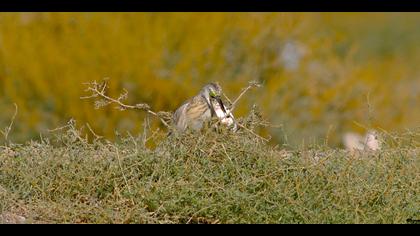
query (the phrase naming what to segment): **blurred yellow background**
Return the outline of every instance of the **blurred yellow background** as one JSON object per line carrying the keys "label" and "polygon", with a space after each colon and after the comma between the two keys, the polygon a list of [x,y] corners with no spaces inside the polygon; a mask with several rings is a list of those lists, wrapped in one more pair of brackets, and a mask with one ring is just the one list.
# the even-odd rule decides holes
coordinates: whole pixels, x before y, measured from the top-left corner
{"label": "blurred yellow background", "polygon": [[418,68],[420,64],[420,13],[0,13],[0,128],[7,127],[14,112],[13,103],[17,103],[19,110],[11,135],[12,140],[20,142],[30,139],[38,139],[40,134],[64,124],[72,117],[81,125],[87,122],[99,134],[113,139],[116,129],[120,134],[129,131],[134,135],[141,131],[145,113],[133,111],[120,111],[111,107],[95,110],[93,102],[78,99],[85,94],[83,82],[110,78],[110,95],[115,96],[124,88],[129,92],[127,103],[149,103],[154,110],[173,111],[186,99],[197,93],[204,84],[210,81],[219,81],[228,97],[235,98],[249,80],[259,80],[265,87],[248,93],[235,112],[236,118],[246,115],[254,103],[259,106],[264,116],[274,124],[282,124],[284,128],[261,131],[272,136],[275,142],[282,143],[286,141],[292,145],[310,141],[323,142],[327,137],[330,145],[339,146],[342,133],[349,131],[366,132],[360,125],[394,131],[399,131],[420,126],[420,76]]}

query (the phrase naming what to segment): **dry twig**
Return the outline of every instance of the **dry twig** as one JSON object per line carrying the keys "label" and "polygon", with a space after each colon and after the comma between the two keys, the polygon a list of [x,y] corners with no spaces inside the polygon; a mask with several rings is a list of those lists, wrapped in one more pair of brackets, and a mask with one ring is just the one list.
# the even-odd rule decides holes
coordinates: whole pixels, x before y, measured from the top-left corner
{"label": "dry twig", "polygon": [[89,123],[86,123],[86,125],[89,130],[95,138],[97,140],[103,138],[103,136],[101,136],[95,133],[91,127],[90,127]]}
{"label": "dry twig", "polygon": [[88,86],[85,92],[91,92],[91,95],[87,96],[80,97],[80,99],[102,98],[94,103],[97,109],[98,108],[112,103],[117,104],[119,109],[123,110],[130,109],[134,109],[143,110],[152,115],[160,119],[160,120],[165,126],[169,128],[171,126],[163,119],[168,117],[167,112],[156,112],[152,111],[149,105],[144,103],[141,103],[133,105],[127,105],[121,101],[127,98],[128,93],[124,88],[124,92],[117,98],[113,98],[106,95],[106,90],[108,85],[106,80],[101,85],[95,81],[94,82],[86,83],[84,84]]}
{"label": "dry twig", "polygon": [[246,87],[246,88],[242,90],[241,94],[235,99],[231,106],[230,112],[234,112],[232,111],[237,107],[235,107],[237,102],[239,101],[246,92],[252,88],[257,87],[261,87],[261,84],[257,83],[259,82],[254,81],[250,81],[248,87]]}
{"label": "dry twig", "polygon": [[53,129],[49,129],[48,132],[54,132],[59,131],[65,129],[70,133],[78,140],[83,143],[86,143],[87,141],[87,135],[85,139],[83,139],[81,135],[82,129],[78,130],[76,127],[76,120],[72,118],[67,122],[67,124],[66,125]]}

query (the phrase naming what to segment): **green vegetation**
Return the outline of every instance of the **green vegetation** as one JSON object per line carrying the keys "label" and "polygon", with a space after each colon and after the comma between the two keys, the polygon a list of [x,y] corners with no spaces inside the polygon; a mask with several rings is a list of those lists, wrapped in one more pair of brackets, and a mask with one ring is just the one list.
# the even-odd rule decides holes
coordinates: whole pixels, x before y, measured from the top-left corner
{"label": "green vegetation", "polygon": [[[296,150],[286,150],[270,146],[248,132],[230,133],[223,129],[216,132],[208,130],[201,134],[187,133],[181,136],[171,136],[164,140],[153,150],[147,148],[145,144],[150,139],[162,139],[161,134],[121,137],[115,142],[100,140],[90,143],[80,136],[78,131],[71,125],[66,132],[60,131],[55,139],[38,142],[29,142],[24,145],[11,144],[0,149],[0,212],[26,217],[26,223],[407,223],[407,219],[419,219],[420,215],[420,150],[410,143],[414,135],[418,137],[420,133],[411,133],[404,136],[389,136],[383,149],[377,152],[349,153],[343,150],[336,150],[323,146],[303,148]],[[249,120],[240,122],[250,124]]]}

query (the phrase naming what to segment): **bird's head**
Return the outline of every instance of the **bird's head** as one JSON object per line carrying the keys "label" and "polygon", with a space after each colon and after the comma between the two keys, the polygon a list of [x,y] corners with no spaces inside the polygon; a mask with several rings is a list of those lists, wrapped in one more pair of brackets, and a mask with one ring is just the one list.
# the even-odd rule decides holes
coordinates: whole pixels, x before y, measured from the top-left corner
{"label": "bird's head", "polygon": [[[221,86],[217,83],[210,83],[206,85],[205,85],[201,91],[201,95],[205,98],[209,105],[210,106],[212,106],[212,101],[211,103],[210,99],[214,99],[220,104],[222,104],[221,97],[222,91]],[[223,107],[222,109],[224,110],[224,106],[221,107]]]}
{"label": "bird's head", "polygon": [[222,91],[221,86],[217,83],[209,83],[203,87],[200,93],[207,101],[210,105],[210,98],[216,99],[220,99],[220,98]]}
{"label": "bird's head", "polygon": [[202,90],[201,93],[207,97],[212,98],[220,98],[222,91],[221,86],[217,83],[210,83],[206,85],[205,85]]}

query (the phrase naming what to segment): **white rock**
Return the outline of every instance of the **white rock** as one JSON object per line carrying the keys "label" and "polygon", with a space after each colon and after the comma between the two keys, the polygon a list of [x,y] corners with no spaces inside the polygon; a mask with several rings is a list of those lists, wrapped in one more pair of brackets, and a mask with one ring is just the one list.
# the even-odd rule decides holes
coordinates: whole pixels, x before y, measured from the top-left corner
{"label": "white rock", "polygon": [[364,141],[364,145],[365,149],[369,149],[375,151],[380,149],[380,144],[379,137],[377,132],[373,130],[370,130],[366,135]]}
{"label": "white rock", "polygon": [[380,149],[380,143],[379,139],[378,134],[375,130],[370,130],[364,137],[356,133],[350,132],[344,134],[343,137],[343,143],[346,149],[350,151],[363,150],[369,150],[376,151]]}

